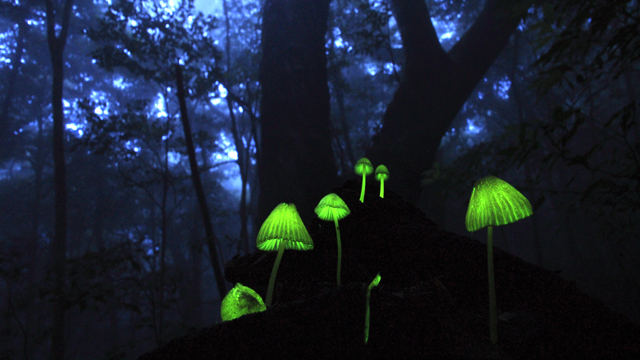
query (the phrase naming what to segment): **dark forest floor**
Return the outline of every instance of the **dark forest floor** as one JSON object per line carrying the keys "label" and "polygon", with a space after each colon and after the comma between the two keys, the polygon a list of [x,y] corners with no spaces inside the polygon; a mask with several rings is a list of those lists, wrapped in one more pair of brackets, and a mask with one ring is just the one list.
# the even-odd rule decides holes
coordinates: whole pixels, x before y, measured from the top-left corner
{"label": "dark forest floor", "polygon": [[[489,341],[486,245],[475,240],[441,230],[417,208],[390,192],[382,200],[371,185],[364,203],[359,202],[359,182],[348,181],[342,188],[333,189],[349,206],[351,214],[340,222],[343,253],[342,286],[336,289],[335,276],[337,255],[334,225],[316,218],[306,224],[315,246],[313,251],[285,251],[278,274],[273,306],[264,312],[247,315],[232,321],[217,324],[172,341],[162,347],[142,356],[139,360],[166,359],[239,359],[259,358],[296,359],[341,358],[370,359],[407,358],[447,359],[640,359],[640,326],[608,310],[601,301],[592,298],[578,290],[575,284],[564,280],[558,275],[494,248],[494,256],[498,313],[498,343],[494,347]],[[226,278],[233,283],[239,282],[255,290],[264,298],[276,252],[258,252],[235,258],[225,266]],[[379,271],[382,281],[371,293],[369,342],[364,345],[365,293],[368,285]]]}

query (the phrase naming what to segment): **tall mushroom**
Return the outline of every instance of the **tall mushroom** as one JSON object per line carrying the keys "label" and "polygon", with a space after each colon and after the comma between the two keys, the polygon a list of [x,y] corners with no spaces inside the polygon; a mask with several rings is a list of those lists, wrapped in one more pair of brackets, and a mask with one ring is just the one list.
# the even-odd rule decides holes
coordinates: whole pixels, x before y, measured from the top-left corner
{"label": "tall mushroom", "polygon": [[330,193],[321,199],[315,210],[316,213],[321,220],[328,221],[334,221],[337,238],[338,255],[337,268],[337,286],[341,286],[341,261],[342,257],[340,232],[338,224],[338,220],[342,219],[350,214],[350,210],[344,201],[335,193]]}
{"label": "tall mushroom", "polygon": [[257,236],[256,245],[257,249],[264,251],[278,251],[269,282],[266,301],[267,308],[271,306],[275,280],[282,256],[285,249],[300,250],[304,251],[313,249],[313,242],[307,230],[300,217],[294,204],[280,203],[269,215],[262,225]]}
{"label": "tall mushroom", "polygon": [[532,214],[532,207],[529,201],[517,190],[505,181],[491,175],[480,179],[475,182],[471,196],[465,222],[466,228],[470,233],[488,226],[488,237],[487,246],[490,316],[490,340],[494,345],[497,341],[497,317],[492,242],[493,226],[499,226],[515,222]]}
{"label": "tall mushroom", "polygon": [[360,200],[362,202],[364,202],[364,196],[366,185],[366,176],[370,175],[373,171],[373,167],[371,163],[367,158],[363,157],[364,158],[359,159],[354,166],[354,172],[358,175],[362,175],[362,186]]}

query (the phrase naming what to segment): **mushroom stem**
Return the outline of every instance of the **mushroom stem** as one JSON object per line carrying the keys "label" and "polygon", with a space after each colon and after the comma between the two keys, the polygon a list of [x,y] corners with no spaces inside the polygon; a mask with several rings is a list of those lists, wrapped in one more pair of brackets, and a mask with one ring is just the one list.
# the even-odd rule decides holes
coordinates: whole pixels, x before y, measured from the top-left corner
{"label": "mushroom stem", "polygon": [[383,198],[384,198],[384,179],[383,179],[379,182],[381,182],[380,191],[380,197]]}
{"label": "mushroom stem", "polygon": [[361,193],[360,200],[363,204],[364,200],[364,197],[366,185],[366,174],[367,173],[363,172],[362,177],[363,178],[362,183],[362,188]]}
{"label": "mushroom stem", "polygon": [[490,313],[489,312],[490,320],[490,340],[492,344],[497,344],[497,309],[496,305],[495,284],[494,273],[493,250],[493,226],[489,225],[488,228],[487,254],[488,264],[489,293]]}
{"label": "mushroom stem", "polygon": [[378,286],[379,283],[381,279],[379,272],[369,285],[367,289],[366,300],[365,326],[364,333],[364,341],[365,345],[367,344],[369,335],[370,319],[370,310],[369,306],[370,300],[370,294],[373,287]]}
{"label": "mushroom stem", "polygon": [[272,270],[269,282],[267,294],[266,301],[265,303],[266,307],[271,307],[272,299],[274,288],[276,276],[281,260],[283,254],[285,249],[285,244],[286,240],[282,239],[279,244],[278,253],[274,264]]}
{"label": "mushroom stem", "polygon": [[338,261],[337,259],[337,286],[341,286],[341,260],[342,256],[341,245],[341,240],[339,226],[337,217],[334,217],[334,221],[337,237]]}

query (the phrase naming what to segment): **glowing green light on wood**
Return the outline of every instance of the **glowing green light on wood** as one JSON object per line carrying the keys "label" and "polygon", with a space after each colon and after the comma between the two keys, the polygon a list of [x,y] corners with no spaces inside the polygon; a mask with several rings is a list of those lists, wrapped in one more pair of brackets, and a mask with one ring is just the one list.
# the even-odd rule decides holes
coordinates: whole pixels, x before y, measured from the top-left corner
{"label": "glowing green light on wood", "polygon": [[316,213],[321,220],[328,221],[334,221],[337,238],[338,253],[337,270],[337,285],[341,286],[341,261],[342,257],[340,232],[338,224],[338,220],[342,219],[350,214],[350,210],[344,201],[335,193],[330,193],[321,199],[315,210]]}
{"label": "glowing green light on wood", "polygon": [[494,345],[497,341],[497,313],[493,257],[493,226],[505,225],[519,220],[529,216],[533,213],[531,204],[518,190],[499,178],[491,175],[480,179],[475,182],[470,200],[465,222],[466,229],[471,232],[488,227],[487,253],[490,311],[490,340]]}
{"label": "glowing green light on wood", "polygon": [[240,317],[244,315],[258,312],[265,311],[266,307],[261,297],[254,290],[239,283],[237,283],[227,294],[222,301],[221,306],[221,313],[222,321],[229,321]]}
{"label": "glowing green light on wood", "polygon": [[262,225],[257,236],[256,245],[257,249],[264,251],[278,251],[269,282],[266,301],[266,306],[270,307],[271,305],[276,276],[280,263],[283,254],[285,249],[298,250],[313,250],[313,242],[309,234],[300,217],[294,204],[280,203],[269,215]]}
{"label": "glowing green light on wood", "polygon": [[362,175],[362,187],[360,199],[361,202],[364,202],[364,196],[366,185],[366,176],[370,175],[373,171],[373,167],[371,163],[368,159],[363,157],[357,161],[354,167],[354,170],[357,175]]}
{"label": "glowing green light on wood", "polygon": [[381,279],[379,272],[369,285],[367,290],[366,299],[366,310],[365,321],[364,336],[364,340],[365,344],[367,344],[369,335],[370,317],[370,309],[369,305],[370,301],[370,293],[373,287],[378,286],[379,283]]}
{"label": "glowing green light on wood", "polygon": [[386,166],[384,165],[380,165],[376,168],[375,173],[375,179],[381,183],[380,186],[380,197],[384,199],[384,183],[389,177],[389,172]]}

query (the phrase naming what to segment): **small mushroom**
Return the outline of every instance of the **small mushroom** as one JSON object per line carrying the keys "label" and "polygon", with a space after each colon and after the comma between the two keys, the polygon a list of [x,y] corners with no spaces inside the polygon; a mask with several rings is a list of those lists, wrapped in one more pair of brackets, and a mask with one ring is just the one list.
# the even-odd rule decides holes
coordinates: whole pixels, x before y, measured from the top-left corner
{"label": "small mushroom", "polygon": [[363,157],[357,161],[354,167],[354,170],[357,175],[362,175],[362,187],[360,199],[361,202],[364,202],[364,196],[366,185],[366,176],[370,175],[373,171],[373,167],[371,163],[367,158]]}
{"label": "small mushroom", "polygon": [[337,268],[337,286],[341,286],[341,261],[342,257],[340,232],[338,222],[339,220],[344,218],[350,214],[350,210],[344,201],[335,193],[330,193],[321,199],[315,210],[316,213],[321,220],[334,222],[337,238],[338,255]]}
{"label": "small mushroom", "polygon": [[386,166],[384,165],[380,165],[376,168],[375,173],[375,179],[380,182],[380,197],[384,199],[384,183],[389,177],[389,172]]}
{"label": "small mushroom", "polygon": [[266,310],[266,307],[261,297],[251,288],[244,286],[240,283],[236,283],[235,287],[229,291],[222,301],[221,306],[221,313],[222,321],[229,321],[250,313],[260,312]]}
{"label": "small mushroom", "polygon": [[381,279],[379,272],[369,285],[367,289],[366,298],[366,307],[365,320],[364,339],[365,345],[367,344],[369,335],[370,317],[370,310],[369,306],[370,300],[370,295],[372,288],[378,286],[379,283]]}

